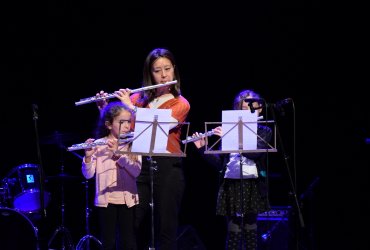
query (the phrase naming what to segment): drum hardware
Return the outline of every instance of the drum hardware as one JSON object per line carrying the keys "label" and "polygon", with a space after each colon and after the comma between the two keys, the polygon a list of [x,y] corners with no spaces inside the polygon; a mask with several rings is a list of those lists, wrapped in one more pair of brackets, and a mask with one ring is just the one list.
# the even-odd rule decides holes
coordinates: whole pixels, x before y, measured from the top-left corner
{"label": "drum hardware", "polygon": [[61,181],[59,182],[67,181],[71,181],[80,179],[81,178],[77,176],[73,176],[68,174],[60,174],[53,176],[48,176],[47,179],[46,177],[47,181]]}
{"label": "drum hardware", "polygon": [[67,132],[63,132],[55,131],[55,132],[49,135],[43,136],[40,139],[40,143],[46,145],[51,145],[53,144],[61,147],[62,148],[64,147],[64,143],[65,144],[76,139],[78,136],[74,133]]}
{"label": "drum hardware", "polygon": [[85,217],[86,221],[85,222],[86,231],[86,235],[81,238],[78,243],[76,249],[77,250],[85,249],[88,250],[90,249],[90,240],[92,240],[94,241],[102,247],[102,244],[97,238],[90,234],[89,221],[89,217],[91,210],[89,207],[89,201],[88,188],[89,190],[88,180],[86,180],[84,181],[85,187],[85,196],[86,200]]}
{"label": "drum hardware", "polygon": [[7,179],[3,179],[0,184],[0,207],[7,207],[9,206],[8,201],[9,203],[9,192]]}
{"label": "drum hardware", "polygon": [[65,250],[67,245],[67,249],[73,250],[74,248],[73,242],[70,231],[65,227],[65,214],[64,216],[65,209],[64,188],[64,182],[66,178],[67,177],[59,177],[62,176],[69,176],[65,174],[64,173],[64,168],[63,163],[61,167],[61,172],[58,178],[54,178],[61,181],[61,186],[60,184],[61,190],[61,226],[57,227],[52,236],[48,242],[48,248],[51,249],[52,244],[58,234],[61,234],[62,238],[62,244],[61,249]]}

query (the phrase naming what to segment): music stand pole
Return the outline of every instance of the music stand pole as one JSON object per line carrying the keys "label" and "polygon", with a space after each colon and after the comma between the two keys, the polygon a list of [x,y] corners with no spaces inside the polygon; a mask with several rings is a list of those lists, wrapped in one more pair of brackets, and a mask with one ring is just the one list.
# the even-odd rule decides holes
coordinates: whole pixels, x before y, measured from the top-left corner
{"label": "music stand pole", "polygon": [[154,117],[152,134],[151,139],[149,152],[150,168],[150,182],[151,187],[150,188],[151,198],[151,202],[150,207],[151,205],[151,243],[149,247],[149,250],[155,250],[155,230],[154,209],[154,170],[157,170],[157,166],[155,161],[153,161],[152,156],[155,143],[155,138],[157,130],[158,124],[158,115],[155,115]]}
{"label": "music stand pole", "polygon": [[[102,247],[102,243],[95,237],[91,235],[90,236],[89,219],[90,211],[91,211],[89,207],[89,198],[88,191],[89,187],[87,178],[84,182],[85,186],[85,196],[86,200],[85,219],[86,235],[81,238],[78,243],[76,247],[76,250],[83,249],[89,250],[90,248],[90,242],[91,238],[93,240]],[[82,247],[87,246],[84,248]]]}
{"label": "music stand pole", "polygon": [[150,164],[150,196],[151,200],[150,204],[151,210],[151,242],[149,248],[149,250],[155,250],[155,234],[154,215],[154,190],[154,171],[158,170],[157,169],[157,162],[153,160],[151,156],[148,157]]}
{"label": "music stand pole", "polygon": [[244,235],[244,206],[243,199],[244,201],[243,186],[243,173],[242,166],[243,168],[242,157],[243,157],[241,151],[239,154],[240,160],[239,158],[240,176],[240,198],[239,196],[240,202],[240,224],[241,236],[240,245],[240,249],[243,249]]}
{"label": "music stand pole", "polygon": [[244,206],[243,199],[244,201],[243,186],[243,161],[242,163],[243,157],[242,153],[243,151],[243,124],[242,119],[243,118],[239,117],[238,128],[238,136],[239,154],[240,182],[240,212],[241,224],[240,228],[241,232],[240,249],[243,249],[244,235]]}

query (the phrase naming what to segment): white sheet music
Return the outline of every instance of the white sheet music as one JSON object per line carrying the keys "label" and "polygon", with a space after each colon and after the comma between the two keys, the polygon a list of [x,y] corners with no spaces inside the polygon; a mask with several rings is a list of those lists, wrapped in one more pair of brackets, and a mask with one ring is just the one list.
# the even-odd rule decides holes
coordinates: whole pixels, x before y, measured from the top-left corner
{"label": "white sheet music", "polygon": [[237,124],[241,118],[243,123],[242,128],[242,136],[243,150],[253,150],[257,149],[257,122],[258,118],[257,116],[257,112],[251,113],[250,110],[223,110],[222,113],[222,127],[223,135],[222,142],[221,146],[223,151],[228,150],[240,150],[239,145],[239,128]]}
{"label": "white sheet music", "polygon": [[170,126],[170,123],[165,123],[171,121],[171,109],[157,109],[141,108],[137,109],[136,117],[134,134],[135,140],[133,141],[132,150],[130,151],[137,153],[149,153],[150,149],[151,141],[153,130],[153,122],[156,116],[157,116],[158,125],[156,131],[154,148],[153,149],[153,153],[167,153],[168,134]]}

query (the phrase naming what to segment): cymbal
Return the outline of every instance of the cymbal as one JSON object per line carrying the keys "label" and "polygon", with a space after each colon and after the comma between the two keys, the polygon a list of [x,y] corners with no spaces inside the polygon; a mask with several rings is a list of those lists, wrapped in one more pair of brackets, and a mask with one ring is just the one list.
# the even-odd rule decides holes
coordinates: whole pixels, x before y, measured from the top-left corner
{"label": "cymbal", "polygon": [[65,174],[60,174],[52,176],[48,176],[47,175],[46,180],[55,181],[69,181],[78,180],[82,178],[79,176],[74,176],[67,174],[63,173]]}
{"label": "cymbal", "polygon": [[52,144],[61,145],[65,143],[65,142],[69,142],[75,140],[78,136],[74,133],[70,133],[55,131],[53,134],[46,136],[41,137],[40,139],[40,143],[43,144]]}

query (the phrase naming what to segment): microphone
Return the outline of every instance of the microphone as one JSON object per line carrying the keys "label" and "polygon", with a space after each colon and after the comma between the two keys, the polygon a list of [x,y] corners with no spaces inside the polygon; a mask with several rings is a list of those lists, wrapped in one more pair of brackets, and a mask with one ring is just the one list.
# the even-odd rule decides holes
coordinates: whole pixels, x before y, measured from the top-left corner
{"label": "microphone", "polygon": [[250,103],[249,101],[248,105],[252,114],[253,113],[255,112],[255,109],[251,101]]}
{"label": "microphone", "polygon": [[[245,97],[244,102],[248,103],[248,107],[250,108],[251,113],[254,113],[256,109],[258,109],[262,108],[262,105],[260,105],[264,102],[263,99],[255,98],[246,98]],[[256,108],[253,105],[254,102],[257,102],[260,106]]]}

